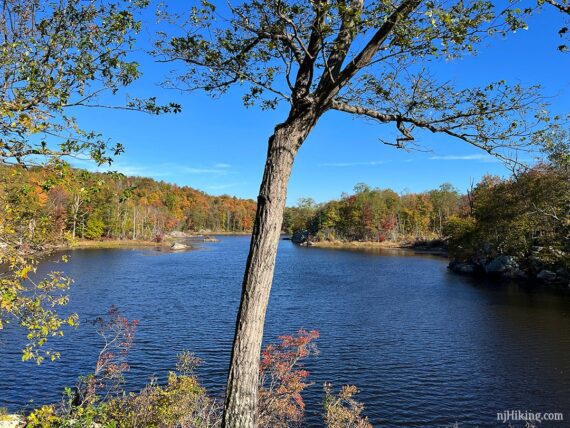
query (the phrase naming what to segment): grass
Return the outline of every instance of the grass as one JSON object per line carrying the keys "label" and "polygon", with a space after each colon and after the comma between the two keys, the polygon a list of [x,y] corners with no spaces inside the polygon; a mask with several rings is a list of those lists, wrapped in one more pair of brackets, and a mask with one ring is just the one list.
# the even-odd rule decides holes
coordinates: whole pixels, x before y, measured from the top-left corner
{"label": "grass", "polygon": [[153,241],[141,240],[118,240],[114,239],[112,240],[80,240],[70,245],[70,248],[78,249],[89,248],[97,249],[120,248],[145,247],[168,247],[173,243],[169,241],[165,241],[158,243]]}

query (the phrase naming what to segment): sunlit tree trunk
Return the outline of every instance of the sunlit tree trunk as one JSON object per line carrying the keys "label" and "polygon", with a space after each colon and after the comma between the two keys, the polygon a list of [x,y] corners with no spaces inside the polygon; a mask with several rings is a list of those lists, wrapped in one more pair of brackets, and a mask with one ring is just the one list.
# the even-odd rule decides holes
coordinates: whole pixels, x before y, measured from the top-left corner
{"label": "sunlit tree trunk", "polygon": [[313,114],[304,114],[277,126],[274,135],[270,138],[266,162],[258,199],[257,211],[243,283],[241,301],[236,326],[224,413],[223,426],[227,428],[247,428],[256,426],[257,399],[260,352],[266,311],[274,273],[275,261],[282,223],[287,191],[287,187],[295,156],[300,146],[316,122],[317,116]]}

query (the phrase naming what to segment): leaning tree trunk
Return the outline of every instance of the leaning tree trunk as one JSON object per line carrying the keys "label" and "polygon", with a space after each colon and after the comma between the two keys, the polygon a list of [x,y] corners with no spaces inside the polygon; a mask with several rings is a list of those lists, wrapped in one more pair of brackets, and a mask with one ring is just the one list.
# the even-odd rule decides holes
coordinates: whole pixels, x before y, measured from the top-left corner
{"label": "leaning tree trunk", "polygon": [[290,119],[276,127],[274,135],[270,138],[266,162],[258,200],[257,210],[242,288],[241,301],[237,321],[228,380],[223,422],[224,428],[251,428],[256,426],[257,410],[257,397],[259,382],[259,363],[265,316],[273,278],[277,250],[282,223],[288,183],[295,156],[300,146],[316,122],[316,115],[306,115]]}

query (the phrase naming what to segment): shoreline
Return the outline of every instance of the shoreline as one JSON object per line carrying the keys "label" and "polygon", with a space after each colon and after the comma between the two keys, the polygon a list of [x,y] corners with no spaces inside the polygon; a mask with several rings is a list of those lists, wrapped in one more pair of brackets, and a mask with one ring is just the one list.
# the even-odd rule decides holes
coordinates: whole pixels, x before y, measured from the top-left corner
{"label": "shoreline", "polygon": [[174,243],[168,240],[158,242],[143,240],[130,240],[112,239],[110,240],[80,240],[69,245],[63,245],[57,248],[61,250],[72,249],[101,249],[124,248],[140,248],[159,247],[164,248],[169,247]]}
{"label": "shoreline", "polygon": [[143,248],[169,248],[176,243],[184,243],[179,241],[191,240],[190,243],[186,243],[190,248],[192,242],[203,242],[199,240],[192,241],[192,239],[200,238],[204,238],[204,242],[216,242],[215,236],[250,236],[252,232],[209,232],[207,233],[185,233],[177,235],[165,236],[161,242],[147,240],[117,239],[103,239],[97,240],[79,239],[72,243],[67,243],[56,245],[51,249],[58,250],[87,249]]}
{"label": "shoreline", "polygon": [[410,248],[410,246],[407,246],[403,243],[387,241],[382,242],[364,241],[311,241],[309,247],[322,248],[365,248],[374,248],[397,249]]}
{"label": "shoreline", "polygon": [[447,258],[448,254],[446,250],[440,247],[429,248],[428,246],[406,241],[385,241],[381,242],[367,241],[319,241],[315,242],[311,242],[309,247],[328,249],[384,249],[391,250],[389,249],[408,250],[417,253],[435,255]]}
{"label": "shoreline", "polygon": [[500,255],[484,263],[476,262],[472,260],[462,261],[450,256],[446,248],[439,245],[430,245],[430,241],[411,242],[407,241],[385,241],[381,242],[365,241],[310,241],[307,246],[307,241],[295,245],[326,249],[351,250],[398,250],[446,258],[449,262],[447,269],[455,274],[473,277],[482,277],[514,281],[522,283],[535,283],[553,287],[557,286],[563,288],[570,287],[567,273],[555,271],[545,266],[534,272],[529,272],[528,267],[522,268],[517,265],[515,270],[510,266],[513,256]]}

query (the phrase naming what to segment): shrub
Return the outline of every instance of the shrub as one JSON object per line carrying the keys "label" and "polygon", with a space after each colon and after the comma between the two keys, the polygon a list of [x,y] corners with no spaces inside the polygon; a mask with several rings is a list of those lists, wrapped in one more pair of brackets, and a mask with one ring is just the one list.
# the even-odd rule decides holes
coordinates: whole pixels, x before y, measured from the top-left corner
{"label": "shrub", "polygon": [[[75,389],[66,388],[64,401],[58,405],[44,406],[33,411],[27,418],[27,426],[33,428],[56,427],[83,427],[96,426],[130,428],[148,427],[173,428],[220,428],[222,419],[222,409],[221,402],[209,396],[195,374],[195,369],[203,362],[191,352],[185,351],[178,355],[176,371],[170,372],[165,385],[159,385],[155,378],[138,393],[125,393],[122,388],[124,371],[128,370],[127,355],[132,345],[136,322],[125,319],[114,306],[109,311],[107,319],[100,318],[95,321],[99,335],[104,339],[104,345],[92,374],[81,377]],[[301,425],[305,407],[302,395],[303,390],[311,384],[307,382],[309,373],[302,366],[302,360],[318,353],[314,341],[320,336],[317,331],[300,330],[297,334],[280,336],[277,343],[266,346],[262,351],[260,369],[258,428],[287,428]],[[372,426],[361,415],[363,406],[351,398],[356,392],[356,387],[344,387],[338,396],[332,396],[330,386],[325,385],[325,422],[329,428],[368,428]]]}
{"label": "shrub", "polygon": [[305,382],[309,374],[299,363],[309,356],[317,353],[317,349],[313,341],[319,337],[319,333],[315,330],[311,331],[300,330],[296,335],[289,335],[281,336],[279,344],[271,344],[264,348],[261,355],[258,414],[258,426],[263,427],[282,428],[296,425],[300,423],[304,414],[304,404],[301,393],[309,384]]}
{"label": "shrub", "polygon": [[324,417],[327,428],[373,428],[366,417],[361,416],[364,406],[352,397],[358,393],[357,387],[350,385],[343,386],[338,394],[333,394],[331,384],[325,382],[324,389],[325,393],[324,404]]}
{"label": "shrub", "polygon": [[48,407],[47,405],[33,411],[27,418],[27,422],[26,427],[33,428],[48,428],[54,426],[61,426],[62,420],[56,413],[54,406],[49,405]]}
{"label": "shrub", "polygon": [[216,401],[208,397],[205,389],[201,386],[196,377],[181,375],[170,372],[166,386],[160,386],[153,382],[136,394],[131,394],[111,400],[106,407],[104,422],[108,424],[117,424],[124,428],[153,427],[206,427],[210,428],[219,427],[221,420],[221,408]]}
{"label": "shrub", "polygon": [[138,324],[137,320],[130,321],[119,312],[118,308],[113,306],[108,310],[107,319],[99,317],[93,322],[97,329],[98,335],[103,339],[104,343],[95,365],[94,373],[79,378],[72,399],[71,406],[78,408],[104,401],[109,397],[121,393],[124,380],[124,373],[130,369],[126,360],[133,343],[135,330]]}

